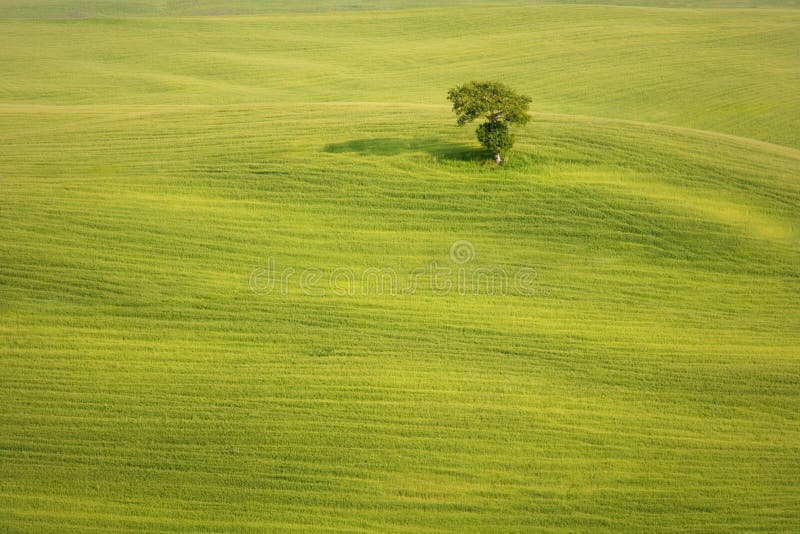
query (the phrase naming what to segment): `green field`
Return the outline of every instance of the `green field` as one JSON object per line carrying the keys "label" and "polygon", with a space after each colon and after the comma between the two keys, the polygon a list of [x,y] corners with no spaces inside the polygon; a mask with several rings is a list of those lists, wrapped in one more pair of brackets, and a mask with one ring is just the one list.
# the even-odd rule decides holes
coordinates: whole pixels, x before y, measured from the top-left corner
{"label": "green field", "polygon": [[[635,6],[555,5],[447,0],[116,2],[0,1],[0,532],[172,531],[795,532],[800,530],[800,16],[795,1],[638,2]],[[471,128],[457,128],[445,97],[448,89],[469,79],[499,79],[533,98],[534,121],[517,131],[517,147],[502,167],[488,165]],[[365,273],[396,271],[401,283],[430,262],[456,270],[536,271],[528,294],[488,285],[443,293],[423,273],[415,290],[394,294],[369,284]],[[267,291],[252,278],[270,264],[296,270],[286,289]],[[454,263],[450,246],[466,240],[476,256],[465,264]],[[343,269],[357,277],[351,294],[326,282]],[[318,273],[318,282],[300,281],[302,272]]]}

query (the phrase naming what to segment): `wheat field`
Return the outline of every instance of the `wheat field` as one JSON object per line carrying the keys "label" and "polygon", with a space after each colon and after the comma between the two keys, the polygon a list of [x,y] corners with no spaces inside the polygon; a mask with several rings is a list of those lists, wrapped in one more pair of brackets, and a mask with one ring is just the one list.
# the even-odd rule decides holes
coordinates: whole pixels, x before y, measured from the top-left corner
{"label": "wheat field", "polygon": [[[14,532],[118,531],[577,532],[789,532],[800,530],[800,13],[793,2],[644,2],[618,6],[451,1],[339,2],[77,2],[0,1],[0,498],[0,530]],[[532,97],[533,122],[516,130],[517,146],[501,168],[488,164],[471,127],[457,128],[445,98],[447,89],[468,79],[500,79]],[[527,288],[460,284],[460,272],[528,273]],[[263,275],[271,266],[294,276],[272,289]],[[403,291],[376,284],[394,272]],[[449,273],[435,283],[430,265]]]}

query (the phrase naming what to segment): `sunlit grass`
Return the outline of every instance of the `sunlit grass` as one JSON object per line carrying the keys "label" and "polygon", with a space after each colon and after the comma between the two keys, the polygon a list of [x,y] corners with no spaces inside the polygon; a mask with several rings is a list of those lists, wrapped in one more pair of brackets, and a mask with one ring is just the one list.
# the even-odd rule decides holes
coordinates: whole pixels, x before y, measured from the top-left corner
{"label": "sunlit grass", "polygon": [[[800,529],[800,304],[800,202],[797,87],[798,16],[794,11],[664,10],[561,6],[229,17],[0,22],[0,454],[0,528],[15,531],[113,530],[578,531],[792,531]],[[249,289],[250,274],[272,257],[280,268],[318,269],[323,283],[336,270],[392,269],[404,276],[433,261],[456,269],[448,251],[456,240],[469,240],[476,252],[466,268],[535,269],[535,294],[438,293],[423,282],[412,294],[306,295],[297,278],[285,291],[258,295]],[[502,168],[487,164],[470,128],[458,129],[444,99],[447,87],[491,72],[534,97],[534,121],[517,132],[517,148]]]}

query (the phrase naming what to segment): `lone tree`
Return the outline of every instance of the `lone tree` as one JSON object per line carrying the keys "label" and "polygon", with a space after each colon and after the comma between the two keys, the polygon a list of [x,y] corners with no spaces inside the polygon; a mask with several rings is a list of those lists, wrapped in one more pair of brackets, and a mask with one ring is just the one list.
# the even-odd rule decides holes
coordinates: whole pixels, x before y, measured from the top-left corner
{"label": "lone tree", "polygon": [[480,117],[485,117],[486,121],[477,128],[476,132],[479,142],[492,152],[495,163],[500,164],[502,159],[513,146],[515,139],[508,129],[510,125],[523,125],[529,122],[531,117],[527,109],[532,99],[526,96],[518,94],[505,84],[495,81],[478,82],[471,81],[448,91],[448,98],[453,104],[453,110],[457,115],[457,125],[462,126]]}

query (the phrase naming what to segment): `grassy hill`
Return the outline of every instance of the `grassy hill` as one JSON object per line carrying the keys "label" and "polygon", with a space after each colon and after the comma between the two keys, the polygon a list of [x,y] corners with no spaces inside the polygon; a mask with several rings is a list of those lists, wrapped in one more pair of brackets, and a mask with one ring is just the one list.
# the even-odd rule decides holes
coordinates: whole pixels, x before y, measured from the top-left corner
{"label": "grassy hill", "polygon": [[800,8],[800,0],[617,0],[601,2],[594,0],[294,0],[290,2],[283,0],[126,0],[3,0],[0,4],[0,18],[24,18],[41,19],[113,17],[149,17],[206,16],[287,13],[327,13],[341,11],[391,11],[426,8],[459,8],[473,6],[481,7],[553,5],[606,5],[666,8]]}
{"label": "grassy hill", "polygon": [[3,40],[0,56],[4,76],[0,82],[0,103],[122,105],[360,102],[443,104],[447,88],[472,78],[499,77],[532,96],[536,112],[628,119],[717,131],[799,148],[800,100],[796,95],[800,80],[800,10],[664,10],[585,6],[552,7],[487,7],[359,13],[277,14],[253,17],[231,17],[0,21]]}
{"label": "grassy hill", "polygon": [[[15,3],[2,2],[0,28],[0,463],[0,531],[160,530],[529,531],[797,531],[800,527],[800,128],[800,12],[789,9],[661,9],[600,6],[465,6],[449,1],[430,9],[266,14],[229,17],[162,17],[133,3],[115,4],[113,15],[146,14],[143,18],[18,19]],[[444,97],[447,88],[472,78],[500,78],[534,98],[535,121],[517,132],[518,148],[501,169],[485,164],[471,128],[457,129]],[[485,287],[438,292],[423,273],[415,290],[394,295],[363,282],[370,270],[395,271],[403,285],[432,262],[456,272],[489,269],[534,273],[529,293]],[[296,270],[285,289],[253,291],[253,276],[269,264]],[[458,241],[468,241],[475,258],[458,264],[449,252]],[[328,282],[340,272],[354,273],[353,295]],[[46,18],[57,3],[40,3],[30,13]],[[303,270],[320,276],[301,283]]]}

